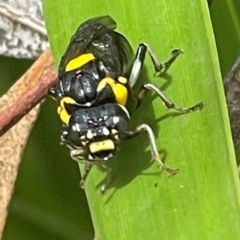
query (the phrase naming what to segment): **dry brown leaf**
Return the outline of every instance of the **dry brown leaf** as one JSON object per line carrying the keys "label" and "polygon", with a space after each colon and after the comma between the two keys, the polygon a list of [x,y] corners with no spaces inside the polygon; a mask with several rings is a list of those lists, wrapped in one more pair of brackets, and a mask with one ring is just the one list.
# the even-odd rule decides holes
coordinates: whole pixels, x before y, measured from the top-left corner
{"label": "dry brown leaf", "polygon": [[55,83],[56,75],[51,54],[52,53],[48,50],[41,55],[40,57],[33,65],[11,88],[0,100],[0,130],[2,137],[0,137],[0,214],[0,235],[1,237],[7,214],[7,208],[13,191],[19,164],[32,127],[38,115],[40,107],[40,102],[46,94],[49,87]]}

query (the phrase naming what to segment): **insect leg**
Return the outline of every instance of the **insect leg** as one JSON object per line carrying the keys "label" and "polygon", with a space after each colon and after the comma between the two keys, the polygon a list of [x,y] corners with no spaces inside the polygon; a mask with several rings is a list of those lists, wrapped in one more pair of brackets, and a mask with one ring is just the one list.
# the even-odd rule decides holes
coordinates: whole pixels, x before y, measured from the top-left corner
{"label": "insect leg", "polygon": [[87,165],[90,164],[88,165],[92,164],[91,165],[95,163],[93,162],[88,160],[84,160],[85,151],[81,148],[77,149],[75,149],[71,146],[68,145],[66,146],[70,148],[70,155],[73,160],[79,163],[82,163]]}
{"label": "insect leg", "polygon": [[136,53],[135,58],[130,75],[129,80],[130,86],[133,87],[138,79],[144,62],[146,54],[147,51],[150,56],[153,64],[154,65],[155,73],[162,73],[163,71],[165,72],[172,64],[175,60],[182,52],[181,50],[177,49],[176,49],[171,52],[171,56],[169,60],[167,62],[163,63],[160,62],[157,57],[149,46],[149,45],[145,43],[141,43],[138,48]]}
{"label": "insect leg", "polygon": [[48,89],[48,93],[53,99],[57,100],[58,95],[57,92],[57,86],[53,86],[55,87],[52,87]]}
{"label": "insect leg", "polygon": [[144,44],[140,44],[137,50],[131,71],[129,79],[130,86],[133,87],[137,81],[139,77],[141,71],[145,58],[147,50],[147,48]]}
{"label": "insect leg", "polygon": [[155,73],[162,73],[163,71],[165,72],[169,68],[179,55],[183,53],[183,51],[179,49],[176,49],[171,52],[171,56],[168,61],[164,62],[166,63],[161,63],[150,47],[150,46],[145,43],[144,44],[144,45],[147,49],[147,51],[149,55],[151,58],[153,65],[154,65]]}
{"label": "insect leg", "polygon": [[160,157],[157,147],[155,139],[155,135],[154,135],[153,131],[149,125],[145,124],[139,124],[134,131],[122,132],[124,138],[131,138],[142,132],[147,132],[150,144],[152,159],[153,160],[157,161],[157,162],[160,166],[160,167],[171,175],[173,175],[177,174],[179,170],[170,168],[163,163]]}
{"label": "insect leg", "polygon": [[48,93],[53,99],[58,100],[63,97],[64,90],[63,89],[62,83],[58,78],[58,82],[53,86],[48,89]]}
{"label": "insect leg", "polygon": [[101,192],[102,194],[106,193],[107,190],[110,185],[111,181],[112,181],[112,177],[111,176],[112,170],[111,168],[106,166],[107,165],[102,165],[106,170],[106,179],[104,183],[101,187]]}
{"label": "insect leg", "polygon": [[70,152],[71,158],[75,161],[79,163],[81,163],[85,164],[85,171],[82,176],[81,180],[79,184],[80,187],[84,189],[84,184],[94,163],[90,161],[86,160],[84,160],[82,156],[84,151],[81,149],[71,149]]}
{"label": "insect leg", "polygon": [[138,94],[138,102],[137,107],[139,107],[142,101],[146,94],[149,90],[153,90],[164,103],[168,109],[170,109],[172,108],[182,113],[186,113],[198,110],[201,110],[203,107],[203,103],[201,102],[191,107],[185,108],[187,107],[180,107],[175,105],[161,90],[154,85],[150,83],[145,83],[141,88]]}
{"label": "insect leg", "polygon": [[90,171],[92,167],[92,165],[90,164],[85,164],[85,171],[83,175],[82,176],[81,180],[79,184],[82,189],[84,189],[84,185],[85,181],[87,178]]}

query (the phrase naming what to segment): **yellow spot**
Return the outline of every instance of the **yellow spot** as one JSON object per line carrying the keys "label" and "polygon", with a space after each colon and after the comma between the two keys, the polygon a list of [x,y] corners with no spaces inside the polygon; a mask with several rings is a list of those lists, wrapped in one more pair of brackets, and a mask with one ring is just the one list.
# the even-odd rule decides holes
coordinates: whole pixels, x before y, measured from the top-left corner
{"label": "yellow spot", "polygon": [[61,120],[64,124],[68,125],[70,117],[71,117],[71,114],[70,116],[66,110],[65,105],[66,104],[76,104],[76,101],[73,99],[69,97],[65,97],[60,100],[59,105],[57,109],[57,111],[59,115]]}
{"label": "yellow spot", "polygon": [[71,71],[75,69],[79,68],[91,61],[95,59],[95,57],[90,53],[86,53],[88,54],[83,54],[69,61],[67,65],[66,66],[65,70],[66,72]]}
{"label": "yellow spot", "polygon": [[102,91],[108,84],[111,87],[116,99],[117,103],[121,104],[121,105],[125,106],[125,105],[127,101],[128,93],[127,88],[120,83],[111,78],[105,78],[101,80],[98,86],[97,91],[98,92]]}
{"label": "yellow spot", "polygon": [[119,78],[118,76],[118,81],[123,84],[127,84],[127,79],[124,77],[120,76]]}
{"label": "yellow spot", "polygon": [[91,143],[89,147],[91,153],[94,153],[106,150],[114,150],[115,147],[113,141],[109,139],[106,140],[97,142],[95,142]]}

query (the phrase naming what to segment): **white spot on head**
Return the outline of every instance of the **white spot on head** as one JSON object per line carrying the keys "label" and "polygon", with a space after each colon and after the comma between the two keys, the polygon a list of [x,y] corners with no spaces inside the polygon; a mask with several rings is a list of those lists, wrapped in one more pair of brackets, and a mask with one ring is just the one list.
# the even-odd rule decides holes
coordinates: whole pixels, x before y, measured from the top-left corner
{"label": "white spot on head", "polygon": [[113,119],[113,123],[115,124],[119,123],[120,120],[118,116],[114,116]]}
{"label": "white spot on head", "polygon": [[68,135],[68,131],[63,131],[62,134],[63,135],[65,136]]}
{"label": "white spot on head", "polygon": [[107,136],[111,133],[110,132],[105,126],[103,129],[103,134]]}
{"label": "white spot on head", "polygon": [[86,133],[86,137],[89,139],[92,139],[94,136],[91,130],[88,130],[87,135]]}
{"label": "white spot on head", "polygon": [[80,132],[80,126],[77,122],[76,124],[72,125],[72,130],[76,132]]}
{"label": "white spot on head", "polygon": [[111,131],[113,135],[117,133],[118,131],[116,129],[112,129]]}
{"label": "white spot on head", "polygon": [[76,130],[79,132],[80,132],[80,124],[76,123],[75,126],[76,126]]}
{"label": "white spot on head", "polygon": [[84,136],[83,134],[80,138],[81,140],[85,140],[86,138],[85,134]]}

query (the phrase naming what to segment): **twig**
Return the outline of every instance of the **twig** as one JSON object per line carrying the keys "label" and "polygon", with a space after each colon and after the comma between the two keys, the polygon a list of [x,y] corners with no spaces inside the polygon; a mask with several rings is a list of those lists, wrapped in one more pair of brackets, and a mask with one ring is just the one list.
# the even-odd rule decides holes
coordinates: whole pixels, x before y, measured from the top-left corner
{"label": "twig", "polygon": [[19,97],[15,103],[1,112],[0,117],[0,137],[7,131],[15,124],[34,107],[38,103],[42,100],[47,93],[48,88],[52,86],[55,82],[56,78],[56,73],[54,68],[52,59],[50,51],[47,51],[41,55],[41,56],[35,63],[27,72],[21,79],[27,81],[24,83],[29,85],[27,89],[26,93]]}
{"label": "twig", "polygon": [[[56,76],[50,51],[45,51],[34,64],[0,100],[0,112],[1,134],[5,133],[4,137],[0,137],[0,213],[0,239],[2,238],[2,234],[7,214],[7,208],[9,204],[13,190],[22,153],[24,149],[32,127],[34,122],[37,118],[39,110],[40,104],[36,105],[38,103],[42,100],[50,86],[54,84]],[[19,122],[15,124],[18,120]]]}

